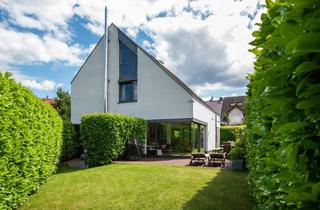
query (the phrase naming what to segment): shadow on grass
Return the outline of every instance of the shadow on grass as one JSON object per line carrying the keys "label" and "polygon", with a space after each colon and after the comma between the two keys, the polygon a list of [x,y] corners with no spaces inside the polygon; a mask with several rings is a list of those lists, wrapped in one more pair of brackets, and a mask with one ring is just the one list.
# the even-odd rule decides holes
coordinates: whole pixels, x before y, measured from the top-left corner
{"label": "shadow on grass", "polygon": [[247,172],[239,171],[235,171],[223,169],[209,182],[208,182],[206,186],[201,189],[193,196],[191,200],[186,203],[183,207],[184,210],[198,210],[202,209],[219,210],[235,210],[233,209],[242,210],[248,210],[253,208],[253,202],[250,197],[247,182],[246,180]]}
{"label": "shadow on grass", "polygon": [[66,165],[63,165],[59,166],[56,172],[56,174],[68,173],[73,172],[79,171],[81,170],[85,170],[85,169],[70,167]]}

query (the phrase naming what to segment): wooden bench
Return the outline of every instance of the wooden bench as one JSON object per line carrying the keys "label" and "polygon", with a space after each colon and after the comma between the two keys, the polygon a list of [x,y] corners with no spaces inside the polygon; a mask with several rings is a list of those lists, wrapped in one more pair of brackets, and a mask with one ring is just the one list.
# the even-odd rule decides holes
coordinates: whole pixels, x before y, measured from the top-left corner
{"label": "wooden bench", "polygon": [[214,154],[210,154],[210,157],[208,163],[208,167],[212,165],[211,164],[217,163],[217,162],[221,164],[222,167],[225,167],[225,154],[223,153],[212,153]]}
{"label": "wooden bench", "polygon": [[195,160],[197,163],[201,163],[201,165],[206,165],[206,161],[208,160],[209,156],[208,154],[198,153],[194,153],[196,154],[191,154],[191,156],[190,165],[194,165]]}

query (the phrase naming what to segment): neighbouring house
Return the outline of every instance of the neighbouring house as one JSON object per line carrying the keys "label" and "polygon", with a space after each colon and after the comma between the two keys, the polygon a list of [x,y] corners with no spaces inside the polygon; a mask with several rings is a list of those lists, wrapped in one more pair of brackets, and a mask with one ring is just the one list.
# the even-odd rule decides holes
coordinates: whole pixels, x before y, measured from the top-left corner
{"label": "neighbouring house", "polygon": [[50,105],[54,105],[55,104],[55,100],[50,98],[48,96],[45,98],[41,98],[41,100]]}
{"label": "neighbouring house", "polygon": [[103,112],[114,113],[120,113],[145,119],[148,123],[147,141],[147,147],[150,152],[160,150],[164,153],[189,153],[193,151],[209,151],[220,145],[220,115],[212,108],[207,104],[176,76],[145,50],[132,40],[114,24],[111,24],[107,31],[100,40],[95,47],[74,78],[71,83],[71,119],[73,124],[80,124],[81,116],[87,113]]}
{"label": "neighbouring house", "polygon": [[222,97],[221,96],[219,100],[213,100],[213,98],[206,102],[209,106],[211,106],[215,111],[221,115],[221,123],[227,125],[236,125],[243,124],[244,122],[245,110],[245,106],[246,96],[232,96],[230,97]]}

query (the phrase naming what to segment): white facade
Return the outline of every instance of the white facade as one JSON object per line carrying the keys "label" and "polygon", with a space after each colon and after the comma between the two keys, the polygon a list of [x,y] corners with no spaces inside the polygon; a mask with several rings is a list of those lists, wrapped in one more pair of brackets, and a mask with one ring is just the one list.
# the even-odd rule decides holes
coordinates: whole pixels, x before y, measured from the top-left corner
{"label": "white facade", "polygon": [[137,101],[130,103],[119,103],[119,86],[118,82],[119,74],[119,50],[118,29],[112,25],[109,30],[109,51],[108,74],[109,82],[108,87],[109,91],[108,104],[108,111],[114,113],[121,113],[138,117],[150,120],[163,119],[192,118],[192,98],[190,94],[185,91],[182,87],[167,74],[156,64],[139,48],[137,48],[138,65],[137,80]]}
{"label": "white facade", "polygon": [[102,39],[72,82],[72,109],[71,114],[72,123],[79,124],[82,115],[86,113],[103,112],[120,113],[154,121],[161,120],[181,120],[185,119],[200,123],[206,126],[205,145],[206,152],[216,147],[217,126],[220,122],[220,116],[217,114],[176,77],[141,48],[135,44],[137,59],[137,98],[136,102],[119,103],[119,40],[121,35],[123,40],[123,35],[116,26],[112,24],[109,28],[108,57],[108,62],[107,75],[108,81],[107,88],[108,92],[104,95],[104,80],[105,76],[104,59],[105,40]]}
{"label": "white facade", "polygon": [[231,125],[242,124],[243,122],[243,117],[244,117],[243,113],[240,109],[236,108],[233,108],[229,113],[228,118],[229,116],[229,124]]}
{"label": "white facade", "polygon": [[75,124],[80,124],[81,116],[86,113],[99,112],[104,112],[105,101],[104,100],[104,80],[105,68],[104,64],[105,60],[104,56],[105,42],[104,36],[102,37],[97,45],[79,71],[72,82],[71,87],[71,121]]}

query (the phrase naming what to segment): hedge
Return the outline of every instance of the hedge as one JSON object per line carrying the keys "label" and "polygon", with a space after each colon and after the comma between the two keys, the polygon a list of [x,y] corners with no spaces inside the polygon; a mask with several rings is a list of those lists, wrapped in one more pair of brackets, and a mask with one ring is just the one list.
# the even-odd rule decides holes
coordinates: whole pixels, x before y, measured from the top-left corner
{"label": "hedge", "polygon": [[74,126],[69,120],[63,120],[63,141],[62,146],[61,159],[62,161],[67,160],[69,160],[76,157],[78,154],[79,156],[79,144]]}
{"label": "hedge", "polygon": [[249,180],[253,195],[259,209],[320,209],[320,89],[320,0],[276,0],[267,2],[267,13],[261,16],[262,23],[258,25],[260,29],[252,34],[256,39],[251,43],[254,47],[251,51],[256,55],[255,70],[249,77],[246,118],[249,167]]}
{"label": "hedge", "polygon": [[60,157],[62,134],[62,121],[57,112],[51,106],[44,103],[40,99],[33,95],[31,91],[18,84],[11,78],[9,73],[0,73],[0,166],[0,209],[16,209],[29,195],[37,190],[40,184],[44,183],[47,179],[55,170]]}
{"label": "hedge", "polygon": [[103,165],[110,164],[114,158],[121,156],[125,151],[128,140],[136,138],[140,143],[144,143],[146,130],[146,122],[142,119],[137,118],[123,115],[119,114],[101,113],[93,114],[84,115],[81,120],[80,131],[81,135],[81,141],[84,148],[87,152],[87,159],[90,166]]}
{"label": "hedge", "polygon": [[220,129],[220,134],[221,144],[222,144],[227,141],[235,141],[243,138],[244,137],[244,133],[245,125],[240,125],[236,126],[221,126]]}

